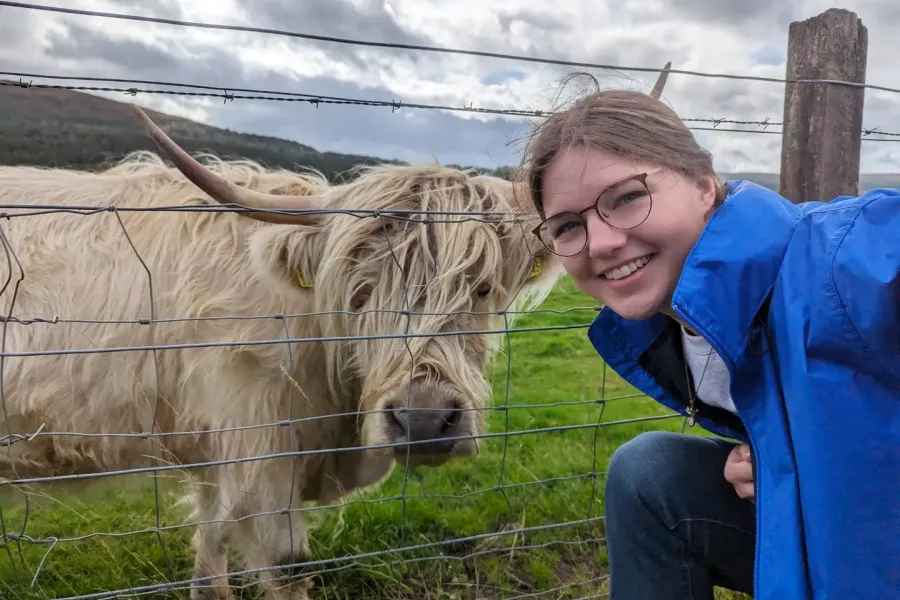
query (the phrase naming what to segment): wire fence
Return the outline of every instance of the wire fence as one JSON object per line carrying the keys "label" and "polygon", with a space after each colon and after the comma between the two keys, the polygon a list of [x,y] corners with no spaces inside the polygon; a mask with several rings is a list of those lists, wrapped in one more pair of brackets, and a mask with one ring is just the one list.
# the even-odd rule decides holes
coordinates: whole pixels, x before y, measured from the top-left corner
{"label": "wire fence", "polygon": [[[197,222],[243,211],[230,206],[91,204],[0,204],[0,235],[7,271],[0,296],[6,300],[0,356],[0,406],[5,430],[0,435],[0,503],[0,598],[86,600],[126,597],[186,597],[188,590],[215,592],[226,578],[236,596],[251,597],[261,575],[281,586],[297,575],[314,579],[313,597],[478,598],[598,598],[606,596],[602,488],[611,451],[642,430],[664,428],[685,431],[686,420],[665,410],[632,389],[595,356],[584,335],[600,308],[564,280],[539,309],[515,310],[512,303],[490,310],[415,310],[416,299],[434,286],[447,295],[444,272],[413,288],[395,238],[383,229],[386,221],[434,230],[488,224],[494,231],[522,227],[504,211],[410,210],[391,207],[269,211],[375,221],[383,226],[365,240],[389,244],[377,275],[404,290],[390,305],[367,310],[313,309],[321,281],[296,291],[295,312],[251,312],[241,297],[284,296],[286,292],[244,279],[214,280],[215,260],[209,256],[193,266],[169,263],[160,238],[173,243]],[[388,408],[363,406],[355,366],[380,357],[365,355],[380,342],[398,339],[411,363],[422,356],[422,340],[454,350],[437,368],[448,381],[468,378],[466,361],[479,362],[486,335],[501,339],[496,359],[485,363],[491,402],[450,409],[469,429],[441,441],[479,444],[477,453],[437,466],[409,466],[409,459],[428,439],[363,444],[353,432],[366,431],[374,417],[395,418]],[[136,79],[84,77],[9,71],[4,85],[33,89],[58,89],[247,100],[471,112],[541,118],[550,112],[414,103]],[[219,25],[0,1],[0,6],[76,15],[278,35],[331,42],[472,55],[585,68],[645,71],[649,69],[346,39],[259,28]],[[384,451],[400,463],[380,486],[311,502],[318,492],[347,483],[347,464],[362,471],[359,450]],[[780,121],[693,117],[691,129],[781,135]],[[67,230],[72,247],[43,251],[28,236]],[[325,357],[349,356],[339,382],[350,392],[330,392]],[[214,308],[187,300],[199,293],[192,276],[231,299]],[[406,373],[397,357],[390,372],[370,375],[414,386],[413,363]],[[97,268],[72,267],[83,280],[53,264],[67,251]],[[671,73],[782,83],[786,80],[671,69]],[[866,141],[897,142],[900,135],[873,127],[862,131]],[[897,93],[897,88],[824,80],[794,81],[863,87]],[[114,86],[35,83],[36,79],[118,84]],[[100,496],[81,494],[80,482],[104,486]],[[404,432],[421,406],[406,405]],[[97,297],[105,289],[110,296],[92,305],[78,295]],[[496,264],[499,277],[523,264]],[[231,560],[222,545],[227,537],[240,562]],[[348,233],[336,226],[329,230],[332,242]],[[189,410],[191,403],[211,411],[205,416]],[[420,405],[436,401],[427,394],[415,397]],[[277,373],[288,373],[296,383],[283,383]],[[521,228],[521,243],[534,247]],[[217,368],[201,373],[202,361]],[[236,273],[248,275],[250,260]],[[189,514],[184,499],[197,503]],[[510,257],[531,253],[509,249]]]}
{"label": "wire fence", "polygon": [[[164,206],[150,209],[130,206],[106,207],[3,205],[1,209],[10,224],[0,227],[9,273],[2,295],[10,298],[3,330],[4,385],[0,388],[0,401],[8,425],[28,412],[22,403],[28,392],[21,381],[10,380],[9,360],[50,359],[38,369],[47,374],[69,370],[66,357],[88,357],[103,354],[153,353],[153,380],[145,395],[157,398],[152,424],[158,422],[161,399],[177,396],[177,392],[161,382],[170,380],[157,353],[190,349],[206,350],[224,347],[249,348],[260,345],[286,345],[284,367],[305,377],[298,387],[316,386],[317,375],[297,367],[294,345],[316,344],[319,352],[328,352],[327,345],[342,343],[360,344],[364,340],[398,338],[407,345],[410,337],[503,335],[506,345],[494,369],[505,360],[502,377],[493,379],[495,397],[504,395],[503,403],[463,409],[490,414],[491,427],[485,433],[444,438],[448,441],[479,439],[483,446],[473,461],[486,461],[489,465],[456,466],[452,476],[436,470],[426,475],[405,468],[393,474],[386,487],[402,487],[397,494],[384,489],[352,494],[344,501],[305,506],[276,506],[243,514],[236,509],[219,518],[165,520],[171,509],[171,499],[163,493],[158,481],[162,473],[200,471],[211,472],[207,469],[288,458],[296,462],[323,454],[347,453],[362,449],[403,447],[408,451],[428,440],[332,448],[305,448],[302,440],[293,439],[290,450],[203,461],[197,452],[191,461],[72,472],[10,477],[5,483],[19,491],[25,508],[0,510],[5,550],[11,566],[29,570],[31,590],[42,590],[42,577],[52,581],[62,576],[64,562],[72,557],[61,548],[101,540],[119,540],[142,536],[155,536],[160,553],[160,563],[169,567],[161,581],[99,591],[72,590],[69,600],[167,594],[191,588],[202,589],[225,573],[196,576],[188,565],[178,569],[169,548],[178,544],[170,536],[183,536],[195,528],[245,524],[261,518],[306,518],[317,512],[349,513],[359,507],[358,519],[365,515],[374,531],[381,528],[379,517],[391,528],[399,525],[400,533],[362,545],[359,551],[342,556],[324,551],[309,560],[294,559],[260,567],[228,570],[232,579],[274,570],[276,579],[287,577],[284,571],[302,569],[304,577],[326,577],[356,569],[368,572],[375,568],[409,570],[413,565],[429,561],[446,561],[470,564],[477,560],[507,554],[518,556],[537,551],[563,552],[558,548],[602,548],[602,516],[598,516],[597,489],[604,472],[595,468],[602,432],[609,428],[678,418],[670,414],[626,416],[634,411],[621,410],[615,418],[604,418],[610,403],[642,398],[632,391],[609,392],[606,381],[614,376],[602,372],[598,398],[536,402],[526,395],[520,403],[514,400],[523,393],[514,390],[512,334],[542,332],[552,340],[558,333],[571,330],[583,331],[599,308],[588,305],[520,311],[505,309],[485,311],[470,310],[440,313],[398,308],[381,308],[365,311],[307,311],[288,314],[233,314],[210,316],[157,316],[158,299],[180,291],[153,281],[163,265],[159,254],[147,259],[137,248],[148,244],[145,235],[136,240],[128,221],[147,211],[168,218],[191,218],[211,212],[240,211],[230,207]],[[30,281],[29,270],[40,268],[33,254],[16,252],[15,242],[25,230],[41,227],[40,220],[63,215],[67,218],[106,219],[105,224],[91,223],[82,230],[89,236],[104,236],[103,229],[115,223],[137,261],[110,272],[97,271],[98,280],[110,278],[109,289],[117,288],[116,281],[136,279],[144,270],[150,282],[146,292],[152,314],[124,319],[109,318],[108,311],[100,310],[99,317],[82,315],[30,316],[35,307],[26,300],[17,302],[20,283]],[[40,512],[31,507],[42,495],[38,485],[102,479],[147,473],[153,477],[153,490],[140,491],[153,497],[154,524],[132,529],[94,530],[81,534],[55,530],[44,534],[29,532],[29,525],[41,529]],[[273,428],[303,431],[302,424],[342,419],[349,425],[361,417],[387,412],[383,409],[354,410],[352,406],[327,413],[321,399],[302,416],[288,414],[278,421],[179,430],[176,423],[164,432],[150,426],[140,431],[103,431],[99,422],[93,430],[67,431],[42,425],[33,431],[10,431],[0,439],[0,445],[27,458],[32,444],[39,453],[45,440],[54,442],[59,453],[79,447],[86,454],[116,440],[139,442],[185,437],[194,439]],[[355,320],[382,313],[398,317],[491,317],[506,322],[510,317],[547,318],[571,317],[576,323],[514,327],[388,334],[303,337],[289,335],[294,327],[304,332],[315,328],[313,318],[338,314]],[[579,452],[590,436],[590,452],[581,458],[589,458],[591,468],[550,477],[528,476],[528,471],[536,468],[524,456],[509,475],[510,447],[516,439],[555,436],[565,445],[569,436],[581,433],[572,446],[572,452]],[[285,337],[167,344],[159,342],[160,326],[232,322],[275,322],[284,327]],[[436,211],[404,211],[400,209],[374,214],[370,211],[328,209],[319,214],[343,214],[359,219],[395,219],[421,228],[475,221],[499,225],[519,224],[521,217],[499,217],[497,212],[457,214],[457,221],[434,218]],[[440,538],[447,524],[426,526],[415,520],[426,510],[417,509],[412,517],[407,511],[409,503],[439,503],[439,511],[487,510],[484,523],[471,523],[467,530],[480,531],[417,543],[408,530]],[[522,582],[515,588],[484,597],[554,597],[573,589],[578,596],[603,586],[602,569],[593,563],[588,571],[559,584],[541,586]],[[568,519],[554,519],[547,513],[539,524],[526,526],[517,514],[533,506],[537,494],[553,503],[554,490],[567,496],[587,493],[586,486],[591,490],[582,507],[567,506]],[[136,333],[117,334],[110,327],[153,327],[157,342],[150,345],[104,346],[98,335],[133,337]],[[41,336],[57,328],[79,327],[81,335],[96,342],[79,347],[75,342],[79,337],[52,335],[43,339],[47,343],[63,341],[66,347],[35,350],[9,350],[8,343],[43,345]],[[513,427],[510,415],[518,412],[530,415],[517,421],[538,420],[541,411],[551,411],[550,422],[566,412],[575,412],[583,422],[561,425]],[[87,401],[76,389],[68,402],[81,406]],[[547,444],[520,444],[517,448],[547,451]],[[479,498],[494,495],[503,498],[501,508]],[[418,477],[421,494],[409,491],[410,480]],[[106,396],[92,401],[118,406],[116,398]],[[385,277],[399,277],[384,265],[379,273]],[[452,494],[426,490],[431,487],[456,489]],[[88,380],[104,375],[95,368],[87,374]],[[160,222],[151,225],[162,236],[165,226]],[[270,538],[258,541],[277,547],[279,542]],[[133,365],[134,358],[121,358],[122,366]],[[234,589],[241,590],[254,583],[238,582]],[[78,362],[74,368],[88,370],[88,363]],[[58,292],[62,297],[72,292],[61,286]],[[401,510],[386,508],[378,509],[399,502]],[[99,517],[89,527],[93,528],[104,522]],[[124,418],[107,421],[115,424],[129,421]],[[225,400],[217,409],[229,410]],[[259,483],[277,485],[270,478]],[[536,492],[543,485],[551,491]],[[294,525],[287,524],[287,531],[294,532]],[[245,507],[257,505],[245,499]],[[80,254],[84,247],[70,249]],[[41,549],[37,555],[28,547]],[[195,393],[203,395],[202,385]],[[421,484],[427,476],[430,485]],[[489,525],[497,519],[495,530]]]}
{"label": "wire fence", "polygon": [[[221,88],[196,84],[150,80],[69,76],[8,71],[0,71],[0,77],[18,77],[18,81],[0,81],[0,85],[28,88],[121,93],[134,98],[142,94],[208,98],[221,98],[225,103],[239,100],[281,102],[298,102],[316,105],[345,105],[387,107],[393,112],[404,109],[438,110],[442,111],[487,114],[536,118],[542,118],[552,115],[556,111],[443,105],[409,102],[398,100],[389,101],[235,87]],[[688,126],[690,130],[735,133],[782,135],[781,129],[772,130],[768,127],[782,127],[782,123],[768,118],[757,120],[744,120],[719,117],[682,117],[686,123],[709,123],[711,126]],[[863,128],[863,140],[878,142],[900,142],[900,132],[883,131],[880,127]],[[93,81],[114,82],[132,84],[129,88],[62,84],[34,83],[34,79]],[[194,89],[208,91],[187,91],[180,89],[138,88],[137,85],[144,85]],[[722,128],[721,125],[752,125],[758,129]],[[883,137],[869,137],[876,134]]]}

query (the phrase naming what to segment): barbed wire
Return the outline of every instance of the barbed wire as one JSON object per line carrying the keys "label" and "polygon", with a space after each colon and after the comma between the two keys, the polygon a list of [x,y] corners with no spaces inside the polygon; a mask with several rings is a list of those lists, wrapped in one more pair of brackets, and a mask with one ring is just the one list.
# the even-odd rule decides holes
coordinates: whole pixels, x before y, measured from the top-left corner
{"label": "barbed wire", "polygon": [[874,128],[863,128],[862,135],[864,138],[873,134],[876,134],[885,136],[900,137],[900,133],[896,132],[888,132],[882,131],[878,127]]}
{"label": "barbed wire", "polygon": [[[546,58],[471,50],[392,42],[381,42],[304,33],[269,28],[235,25],[217,24],[139,15],[50,6],[4,0],[0,0],[1,6],[82,16],[87,16],[152,23],[194,28],[264,34],[358,46],[409,50],[438,53],[473,56],[561,66],[633,72],[661,73],[662,67],[638,67]],[[730,79],[775,83],[814,84],[828,84],[871,89],[900,94],[900,89],[872,84],[828,79],[791,79],[746,75],[705,72],[670,68],[669,73],[709,78]]]}
{"label": "barbed wire", "polygon": [[[113,92],[136,96],[140,94],[159,94],[190,97],[222,98],[227,102],[238,100],[253,100],[277,102],[305,102],[311,104],[330,104],[389,107],[393,113],[402,108],[410,108],[428,110],[441,110],[526,117],[543,117],[553,115],[555,111],[514,109],[464,107],[434,104],[409,103],[397,100],[367,100],[334,96],[323,96],[293,92],[261,91],[249,94],[237,94],[227,90],[242,91],[237,89],[158,81],[154,82],[144,81],[153,85],[189,87],[205,89],[220,89],[222,92],[190,92],[170,90],[86,86],[51,84],[38,84],[30,82],[0,82],[4,85],[27,88],[59,89],[78,91]],[[718,131],[732,133],[756,133],[782,135],[782,131],[771,131],[765,129],[771,125],[781,126],[780,122],[773,122],[768,118],[756,121],[721,118],[701,118],[689,117],[681,120],[686,122],[713,123],[712,127],[687,126],[696,131]],[[718,126],[723,124],[746,125],[757,125],[763,129],[723,129]],[[59,77],[66,79],[117,81],[138,84],[137,80],[129,80],[101,78]],[[27,77],[47,77],[43,75],[17,74],[10,72],[0,72],[0,75]],[[873,133],[888,136],[900,136],[873,128],[866,135]],[[868,138],[867,141],[893,142],[898,140],[877,138]]]}
{"label": "barbed wire", "polygon": [[[392,113],[404,108],[539,118],[552,116],[557,111],[547,110],[484,108],[408,102],[399,100],[377,100],[247,88],[221,87],[163,81],[112,78],[65,76],[11,72],[0,72],[0,76],[20,77],[20,81],[0,81],[0,84],[12,87],[119,93],[135,97],[139,94],[210,98],[222,98],[225,103],[239,100],[306,103],[313,104],[365,106],[390,108]],[[689,117],[680,119],[687,123],[711,123],[712,127],[688,126],[690,130],[736,133],[782,135],[783,131],[766,129],[771,126],[784,126],[781,122],[773,121],[768,117],[758,120],[736,119],[712,117]],[[208,91],[198,92],[130,87],[112,87],[54,84],[41,84],[23,80],[36,78],[116,82],[138,85],[144,84],[219,91]],[[883,142],[896,142],[900,140],[887,138],[900,137],[900,133],[883,131],[876,127],[863,129],[864,141]],[[763,129],[720,128],[721,124],[742,125],[754,125]],[[885,138],[871,138],[872,133],[880,135]]]}
{"label": "barbed wire", "polygon": [[[187,97],[221,98],[226,102],[237,100],[307,103],[318,106],[320,104],[386,107],[395,112],[403,108],[427,110],[436,110],[524,117],[543,117],[553,115],[555,111],[515,109],[479,108],[472,106],[456,106],[407,102],[396,100],[387,101],[264,90],[255,93],[239,94],[240,89],[161,82],[147,82],[152,85],[177,86],[204,89],[218,89],[220,92],[195,92],[132,87],[128,88],[53,84],[38,84],[30,82],[0,82],[3,85],[26,88],[53,89],[118,93],[133,96],[140,94],[153,94]],[[746,124],[754,124],[765,127],[772,123],[765,121],[741,121],[725,119],[700,119],[688,118],[683,120],[687,122],[700,122]],[[781,131],[768,131],[733,129],[727,129],[731,133],[767,133],[781,135]],[[716,127],[689,127],[690,129],[712,131],[727,131]],[[13,73],[0,73],[0,75],[13,75]],[[67,79],[89,79],[80,77]]]}

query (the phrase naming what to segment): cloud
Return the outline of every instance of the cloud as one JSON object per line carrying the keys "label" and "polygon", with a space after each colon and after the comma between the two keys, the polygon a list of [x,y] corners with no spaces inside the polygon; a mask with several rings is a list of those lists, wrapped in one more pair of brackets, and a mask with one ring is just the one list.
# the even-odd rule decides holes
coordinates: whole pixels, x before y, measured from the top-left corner
{"label": "cloud", "polygon": [[[205,22],[235,24],[381,42],[461,48],[609,65],[660,67],[669,59],[678,69],[784,77],[788,24],[830,8],[825,0],[743,2],[738,0],[636,0],[626,3],[580,1],[520,0],[486,4],[483,0],[335,0],[301,3],[284,0],[145,0],[81,0],[75,7]],[[551,108],[562,79],[577,68],[481,57],[367,47],[262,34],[220,31],[40,12],[0,7],[0,70],[81,76],[115,77],[207,85],[230,91],[245,88],[426,104],[534,110]],[[238,100],[224,105],[221,100],[143,95],[136,99],[147,106],[231,129],[285,137],[328,151],[359,153],[407,160],[484,165],[516,164],[530,120],[514,117],[417,109]],[[684,118],[781,122],[783,114],[783,84],[698,77],[671,75],[663,99]],[[716,166],[723,171],[778,171],[781,146],[780,135],[728,132],[735,127],[762,131],[762,126],[720,124],[715,131],[695,130],[699,142],[714,153]],[[900,25],[900,7],[895,0],[847,0],[843,6],[858,13],[869,30],[868,82],[900,88],[900,77],[893,64],[892,32]],[[864,127],[900,132],[900,95],[867,90]],[[900,144],[863,142],[863,171],[899,171]],[[610,69],[587,69],[603,86],[648,90],[657,74]],[[710,128],[711,123],[691,122],[691,127]]]}
{"label": "cloud", "polygon": [[782,0],[756,0],[749,2],[742,0],[665,0],[664,4],[671,17],[698,21],[719,27],[726,27],[734,31],[746,34],[751,28],[755,31],[762,27],[781,27],[794,20],[803,19],[810,15],[803,11],[802,2],[786,2]]}

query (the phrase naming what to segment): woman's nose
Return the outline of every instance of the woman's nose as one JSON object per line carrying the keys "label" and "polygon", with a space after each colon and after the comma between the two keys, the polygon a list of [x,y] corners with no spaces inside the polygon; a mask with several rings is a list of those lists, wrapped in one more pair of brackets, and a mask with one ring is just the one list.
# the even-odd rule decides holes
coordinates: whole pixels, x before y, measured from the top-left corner
{"label": "woman's nose", "polygon": [[588,238],[587,243],[589,254],[592,258],[601,258],[615,253],[622,248],[627,240],[627,232],[611,226],[594,212],[585,215],[586,225],[586,230]]}

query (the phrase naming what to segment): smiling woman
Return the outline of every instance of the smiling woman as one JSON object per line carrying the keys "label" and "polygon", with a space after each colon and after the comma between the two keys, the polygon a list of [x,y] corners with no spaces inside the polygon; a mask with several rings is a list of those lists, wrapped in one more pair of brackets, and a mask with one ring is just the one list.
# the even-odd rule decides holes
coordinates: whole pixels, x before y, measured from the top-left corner
{"label": "smiling woman", "polygon": [[750,593],[758,600],[897,596],[900,547],[900,478],[897,471],[900,373],[900,319],[895,306],[900,293],[900,191],[881,188],[858,196],[796,205],[768,189],[746,181],[720,181],[713,168],[711,155],[699,146],[682,120],[658,99],[666,80],[668,64],[650,95],[616,89],[592,93],[547,119],[535,130],[521,170],[542,223],[532,230],[583,291],[605,305],[587,335],[600,356],[630,384],[714,434],[740,442],[661,432],[640,435],[618,448],[609,465],[606,490],[606,528],[612,600],[713,598],[713,585]]}

